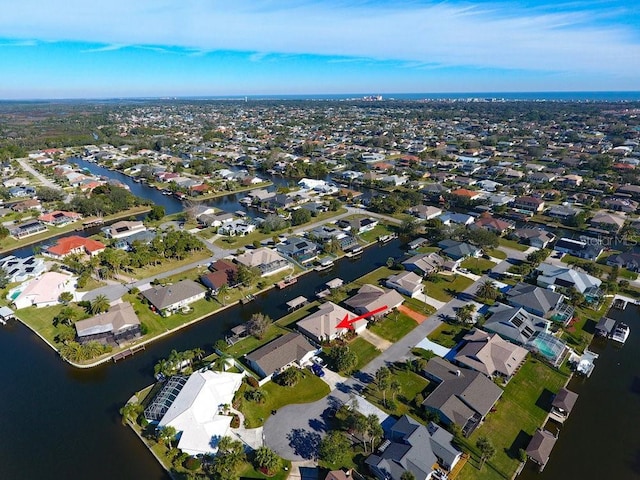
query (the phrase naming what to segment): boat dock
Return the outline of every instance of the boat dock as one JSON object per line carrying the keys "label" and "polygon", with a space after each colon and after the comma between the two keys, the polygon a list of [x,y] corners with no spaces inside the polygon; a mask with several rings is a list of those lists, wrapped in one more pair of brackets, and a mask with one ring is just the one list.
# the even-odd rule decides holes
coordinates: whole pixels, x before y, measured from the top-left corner
{"label": "boat dock", "polygon": [[287,287],[296,283],[298,278],[290,276],[284,279],[276,284],[278,289],[283,289]]}
{"label": "boat dock", "polygon": [[242,305],[249,303],[254,300],[255,300],[255,296],[252,294],[248,294],[240,300]]}
{"label": "boat dock", "polygon": [[145,345],[143,344],[144,345],[140,345],[132,347],[119,353],[118,353],[112,357],[114,363],[115,363],[120,360],[122,360],[137,353],[137,352],[145,350]]}
{"label": "boat dock", "polygon": [[595,361],[599,356],[599,355],[586,349],[585,350],[582,356],[578,356],[575,352],[571,352],[571,355],[569,361],[575,365],[575,369],[577,373],[584,375],[589,378],[595,367]]}
{"label": "boat dock", "polygon": [[625,296],[618,294],[616,294],[613,299],[612,306],[613,309],[621,310],[625,310],[628,304],[639,305],[638,300]]}
{"label": "boat dock", "polygon": [[289,312],[291,312],[298,309],[302,307],[308,303],[308,299],[303,296],[299,296],[287,302],[286,303]]}

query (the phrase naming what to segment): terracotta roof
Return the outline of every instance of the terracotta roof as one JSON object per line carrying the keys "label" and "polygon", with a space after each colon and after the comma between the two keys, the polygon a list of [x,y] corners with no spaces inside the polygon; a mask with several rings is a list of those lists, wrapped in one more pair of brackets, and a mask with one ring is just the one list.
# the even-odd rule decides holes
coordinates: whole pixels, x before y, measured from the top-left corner
{"label": "terracotta roof", "polygon": [[73,236],[60,238],[55,245],[47,249],[48,252],[57,255],[65,255],[82,246],[87,253],[93,253],[102,250],[107,247],[102,243],[92,239],[75,235]]}

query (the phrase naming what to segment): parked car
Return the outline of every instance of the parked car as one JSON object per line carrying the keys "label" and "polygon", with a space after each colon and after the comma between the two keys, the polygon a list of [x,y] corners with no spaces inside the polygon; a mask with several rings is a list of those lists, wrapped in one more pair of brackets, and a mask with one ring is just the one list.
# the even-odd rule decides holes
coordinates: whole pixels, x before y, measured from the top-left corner
{"label": "parked car", "polygon": [[323,369],[320,365],[316,364],[312,364],[311,367],[312,372],[317,376],[319,377],[323,377],[325,374],[324,370]]}

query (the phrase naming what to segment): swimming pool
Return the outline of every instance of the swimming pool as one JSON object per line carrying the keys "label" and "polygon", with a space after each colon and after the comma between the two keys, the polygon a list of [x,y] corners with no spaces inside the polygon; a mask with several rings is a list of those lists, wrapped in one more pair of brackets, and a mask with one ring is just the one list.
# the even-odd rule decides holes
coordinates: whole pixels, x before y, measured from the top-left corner
{"label": "swimming pool", "polygon": [[566,348],[566,344],[549,333],[541,332],[530,341],[530,346],[542,354],[554,364],[560,359]]}

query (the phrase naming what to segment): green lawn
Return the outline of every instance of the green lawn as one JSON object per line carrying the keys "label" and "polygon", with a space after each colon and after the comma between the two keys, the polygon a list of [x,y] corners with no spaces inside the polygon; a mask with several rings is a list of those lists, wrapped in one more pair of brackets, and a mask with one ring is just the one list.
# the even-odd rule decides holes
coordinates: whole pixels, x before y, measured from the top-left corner
{"label": "green lawn", "polygon": [[416,312],[421,313],[427,316],[429,316],[436,312],[436,309],[432,306],[424,303],[417,299],[408,297],[403,295],[405,300],[403,304]]}
{"label": "green lawn", "polygon": [[416,321],[404,314],[396,312],[392,312],[384,318],[370,325],[369,329],[379,336],[392,342],[396,342],[412,330],[418,325]]}
{"label": "green lawn", "polygon": [[101,281],[99,281],[92,277],[90,277],[87,281],[86,285],[82,288],[78,288],[77,291],[82,292],[87,292],[97,288],[99,288],[106,285],[106,283]]}
{"label": "green lawn", "polygon": [[503,260],[507,258],[508,256],[505,252],[499,249],[490,249],[485,251],[486,254],[499,259]]}
{"label": "green lawn", "polygon": [[509,248],[520,251],[526,251],[529,247],[525,245],[519,243],[515,241],[500,237],[499,239],[499,243],[501,246]]}
{"label": "green lawn", "polygon": [[354,370],[358,370],[367,364],[381,353],[374,345],[363,339],[357,336],[354,340],[349,343],[350,349],[356,354],[358,361],[354,369]]}
{"label": "green lawn", "polygon": [[[53,319],[64,307],[62,304],[53,306],[40,308],[33,307],[29,307],[22,309],[16,311],[17,317],[35,330],[51,343],[55,345],[55,338],[60,331],[59,327],[53,326]],[[77,312],[76,320],[82,319],[88,316],[83,309],[72,304],[70,306]]]}
{"label": "green lawn", "polygon": [[[294,387],[284,387],[279,385],[272,381],[265,384],[262,388],[265,394],[265,399],[264,403],[260,404],[248,401],[242,397],[240,409],[245,416],[245,426],[249,428],[255,428],[263,425],[270,415],[272,410],[276,410],[290,404],[309,403],[319,400],[329,394],[330,390],[328,385],[322,380],[307,370],[302,370],[302,377]],[[239,390],[238,395],[242,395],[247,386],[243,384],[243,387]]]}
{"label": "green lawn", "polygon": [[420,375],[395,366],[391,368],[392,375],[391,380],[398,381],[400,388],[395,393],[388,389],[386,393],[387,400],[395,400],[393,408],[389,408],[385,407],[383,402],[384,398],[383,393],[378,390],[374,384],[369,384],[365,390],[365,396],[369,401],[388,413],[397,417],[408,414],[420,420],[423,420],[423,408],[414,401],[417,395],[421,394],[424,396],[429,393],[430,382]]}
{"label": "green lawn", "polygon": [[182,267],[198,261],[200,261],[210,257],[212,253],[206,248],[204,248],[200,251],[194,252],[190,252],[188,257],[181,260],[166,260],[157,265],[150,265],[146,267],[138,269],[134,269],[131,276],[138,279],[142,279],[158,275],[173,269]]}
{"label": "green lawn", "polygon": [[461,263],[461,267],[467,269],[471,272],[477,275],[481,275],[485,270],[489,270],[497,264],[489,260],[482,258],[467,258]]}
{"label": "green lawn", "polygon": [[267,329],[263,338],[262,339],[258,339],[253,336],[248,336],[236,343],[225,352],[235,357],[240,357],[257,349],[270,341],[287,333],[287,330],[276,324],[272,324]]}
{"label": "green lawn", "polygon": [[425,294],[438,300],[445,302],[450,301],[455,293],[458,293],[464,290],[474,283],[472,280],[462,275],[445,275],[437,274],[435,278],[424,282],[425,286]]}
{"label": "green lawn", "polygon": [[275,473],[270,476],[268,476],[259,471],[256,470],[251,463],[245,462],[239,470],[238,472],[238,476],[243,479],[257,479],[286,480],[290,472],[291,468],[291,461],[282,459],[281,466],[278,472]]}
{"label": "green lawn", "polygon": [[282,317],[275,322],[278,325],[282,327],[287,327],[291,325],[310,314],[311,312],[316,310],[320,303],[319,301],[313,301],[289,314]]}
{"label": "green lawn", "polygon": [[447,348],[452,348],[460,342],[465,335],[469,332],[469,328],[467,326],[443,323],[428,335],[428,339]]}
{"label": "green lawn", "polygon": [[387,235],[395,232],[395,228],[391,226],[381,223],[379,223],[374,229],[368,232],[365,232],[359,235],[360,238],[367,243],[377,242],[379,236]]}
{"label": "green lawn", "polygon": [[518,454],[520,448],[525,448],[536,429],[541,426],[547,415],[552,397],[567,381],[566,375],[542,362],[529,357],[521,369],[506,387],[503,395],[496,405],[496,411],[489,414],[483,424],[464,442],[475,452],[475,443],[480,436],[487,436],[496,448],[496,455],[482,471],[478,471],[473,464],[466,465],[463,470],[464,474],[459,478],[468,479],[478,479],[495,478],[486,474],[492,467],[501,472],[505,478],[511,478],[519,463]]}
{"label": "green lawn", "polygon": [[393,270],[385,266],[384,267],[380,267],[365,275],[357,279],[352,282],[357,288],[365,284],[371,284],[379,286],[381,281],[382,280],[387,278],[398,273],[398,270]]}

